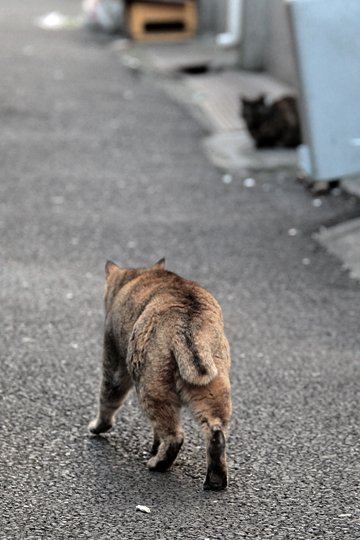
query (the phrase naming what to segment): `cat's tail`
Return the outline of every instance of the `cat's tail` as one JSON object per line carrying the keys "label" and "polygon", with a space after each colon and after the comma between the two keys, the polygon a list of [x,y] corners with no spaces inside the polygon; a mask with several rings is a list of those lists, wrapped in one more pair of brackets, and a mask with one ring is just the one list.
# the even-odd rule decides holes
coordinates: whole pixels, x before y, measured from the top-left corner
{"label": "cat's tail", "polygon": [[178,366],[181,377],[187,382],[194,385],[205,386],[217,376],[218,370],[215,364],[210,348],[207,344],[202,345],[195,342],[192,336],[186,333],[180,333],[175,335],[173,342],[172,351]]}

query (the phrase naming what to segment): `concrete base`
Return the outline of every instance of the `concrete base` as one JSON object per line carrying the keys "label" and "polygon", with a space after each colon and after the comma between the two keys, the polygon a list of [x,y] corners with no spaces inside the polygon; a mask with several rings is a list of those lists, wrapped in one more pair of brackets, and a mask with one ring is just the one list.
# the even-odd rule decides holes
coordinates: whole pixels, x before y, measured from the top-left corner
{"label": "concrete base", "polygon": [[209,69],[214,70],[234,67],[237,63],[237,51],[236,47],[223,49],[218,47],[214,36],[204,36],[199,38],[194,39],[181,43],[151,43],[146,44],[136,43],[122,39],[114,41],[114,48],[118,50],[126,64],[132,59],[139,62],[139,66],[142,70],[159,73],[165,75],[172,75],[176,72],[196,66],[205,66]]}
{"label": "concrete base", "polygon": [[203,146],[206,154],[210,161],[215,165],[226,170],[235,170],[239,169],[250,170],[275,170],[281,168],[296,168],[297,160],[296,151],[283,149],[259,150],[255,148],[251,139],[245,130],[241,131],[233,131],[217,133],[204,139]]}
{"label": "concrete base", "polygon": [[350,277],[360,280],[360,218],[357,218],[327,229],[322,230],[313,237],[320,242],[320,244],[326,248],[328,252],[340,258],[343,263],[344,268],[350,271]]}
{"label": "concrete base", "polygon": [[214,132],[234,130],[246,129],[241,114],[241,96],[252,98],[258,97],[260,94],[264,94],[275,100],[284,95],[294,94],[294,88],[281,83],[264,73],[258,73],[229,69],[228,70],[215,73],[208,73],[194,77],[186,77],[184,81],[189,88],[197,97],[197,101],[198,105],[209,120]]}
{"label": "concrete base", "polygon": [[348,193],[357,197],[360,198],[360,177],[355,178],[353,177],[351,178],[347,178],[342,181],[342,185],[343,189],[347,191]]}

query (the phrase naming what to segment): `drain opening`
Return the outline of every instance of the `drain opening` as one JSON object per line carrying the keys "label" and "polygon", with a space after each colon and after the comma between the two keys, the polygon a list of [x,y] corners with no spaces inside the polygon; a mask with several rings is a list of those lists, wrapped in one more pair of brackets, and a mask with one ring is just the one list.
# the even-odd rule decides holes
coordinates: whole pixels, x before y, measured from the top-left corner
{"label": "drain opening", "polygon": [[185,27],[184,23],[180,21],[174,21],[170,22],[152,22],[146,23],[144,27],[147,32],[159,33],[164,32],[179,32],[184,31]]}
{"label": "drain opening", "polygon": [[201,64],[190,65],[181,67],[179,71],[182,73],[190,75],[200,75],[209,72],[210,69],[209,64],[205,63],[201,63]]}

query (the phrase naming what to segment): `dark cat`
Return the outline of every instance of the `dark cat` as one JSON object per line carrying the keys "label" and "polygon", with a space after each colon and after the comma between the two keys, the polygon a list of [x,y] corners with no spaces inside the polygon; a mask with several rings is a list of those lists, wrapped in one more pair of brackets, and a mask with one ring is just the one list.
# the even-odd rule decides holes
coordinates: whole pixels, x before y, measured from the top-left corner
{"label": "dark cat", "polygon": [[265,148],[280,147],[293,148],[301,144],[301,135],[299,118],[296,100],[293,96],[287,96],[271,103],[267,103],[263,94],[259,98],[253,99],[241,98],[242,110],[242,115],[248,130],[255,142],[257,148]]}

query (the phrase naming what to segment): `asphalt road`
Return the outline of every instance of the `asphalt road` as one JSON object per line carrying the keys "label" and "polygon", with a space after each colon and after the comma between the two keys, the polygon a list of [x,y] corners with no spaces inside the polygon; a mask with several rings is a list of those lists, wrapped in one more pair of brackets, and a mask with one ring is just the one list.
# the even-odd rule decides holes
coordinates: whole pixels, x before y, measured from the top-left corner
{"label": "asphalt road", "polygon": [[[360,536],[359,477],[360,314],[359,301],[360,286],[311,237],[319,227],[360,215],[360,204],[346,194],[324,198],[320,207],[313,206],[312,198],[294,179],[293,171],[255,174],[255,186],[247,189],[242,182],[248,173],[239,171],[228,185],[222,181],[222,174],[207,162],[200,148],[204,133],[186,109],[171,101],[152,77],[134,74],[122,66],[110,40],[81,30],[43,31],[33,24],[34,18],[55,9],[71,15],[78,11],[80,2],[47,0],[2,0],[0,10],[0,178],[0,300],[1,304],[0,437],[0,539],[201,539],[354,540]],[[90,438],[86,425],[95,413],[100,370],[103,311],[103,266],[108,257],[125,266],[151,264],[165,254],[169,268],[208,287],[222,303],[232,352],[233,416],[229,438],[230,486],[225,493],[202,492],[205,463],[201,437],[191,418],[184,416],[186,440],[175,467],[165,475],[148,473],[146,466],[151,434],[133,395],[124,407],[114,431],[104,438]],[[149,506],[151,514],[136,512],[138,504]]]}

